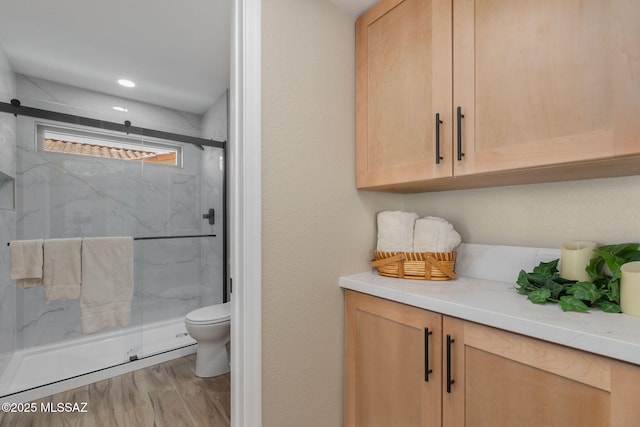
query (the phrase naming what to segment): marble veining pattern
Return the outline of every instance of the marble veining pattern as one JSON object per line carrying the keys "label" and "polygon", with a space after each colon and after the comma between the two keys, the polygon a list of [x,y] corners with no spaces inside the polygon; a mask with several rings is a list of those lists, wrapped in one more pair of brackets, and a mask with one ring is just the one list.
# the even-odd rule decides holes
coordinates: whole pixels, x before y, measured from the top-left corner
{"label": "marble veining pattern", "polygon": [[[13,281],[10,279],[8,274],[0,274],[0,375],[12,354],[16,348],[16,288]],[[9,252],[4,243],[15,239],[15,212],[7,210],[0,210],[0,271],[5,272],[9,272],[10,260]]]}
{"label": "marble veining pattern", "polygon": [[[15,148],[16,144],[15,129],[15,117],[10,114],[4,113],[0,113],[0,154],[0,172],[10,176],[15,176]],[[0,101],[4,102],[8,102],[15,97],[16,87],[15,75],[12,70],[9,61],[0,45]]]}
{"label": "marble veining pattern", "polygon": [[15,209],[14,182],[15,182],[13,178],[7,176],[0,172],[0,209],[11,210]]}
{"label": "marble veining pattern", "polygon": [[[15,238],[16,232],[15,222],[16,220],[14,200],[15,155],[16,143],[16,119],[12,114],[0,113],[0,272],[6,272],[0,275],[0,376],[6,367],[17,346],[16,335],[16,290],[13,281],[9,279],[10,261],[9,253],[5,245],[5,243]],[[15,75],[4,51],[0,45],[0,100],[6,102],[15,97],[16,91]]]}
{"label": "marble veining pattern", "polygon": [[[208,238],[134,241],[134,278],[135,284],[130,327],[182,315],[202,305],[222,302],[222,195],[223,171],[219,168],[222,149],[207,147],[202,151],[188,143],[183,145],[183,168],[38,151],[35,139],[35,119],[18,116],[16,128],[17,141],[16,160],[16,237],[20,239],[130,235],[137,236],[215,234],[219,237]],[[42,288],[16,289],[12,286],[20,312],[17,316],[17,348],[42,345],[80,336],[79,301],[44,301]],[[116,105],[111,97],[38,79],[18,75],[18,95],[25,105],[49,109],[112,121],[115,113],[104,111],[104,105]],[[132,120],[135,125],[200,137],[201,117],[135,102],[137,115]],[[210,206],[218,212],[215,225],[210,225],[201,216]]]}
{"label": "marble veining pattern", "polygon": [[513,278],[518,276],[520,269],[530,271],[541,262],[547,262],[560,257],[560,250],[551,248],[508,247],[504,246],[468,244],[463,244],[457,249],[458,257],[456,263],[456,271],[465,276],[498,281],[511,282]]}
{"label": "marble veining pattern", "polygon": [[[144,127],[194,136],[200,136],[201,116],[192,113],[176,111],[167,108],[91,91],[25,75],[16,75],[16,81],[18,97],[25,106],[45,109],[92,118],[100,120],[121,123],[125,120],[130,120],[134,126]],[[123,106],[129,109],[127,113],[113,111],[112,106]]]}

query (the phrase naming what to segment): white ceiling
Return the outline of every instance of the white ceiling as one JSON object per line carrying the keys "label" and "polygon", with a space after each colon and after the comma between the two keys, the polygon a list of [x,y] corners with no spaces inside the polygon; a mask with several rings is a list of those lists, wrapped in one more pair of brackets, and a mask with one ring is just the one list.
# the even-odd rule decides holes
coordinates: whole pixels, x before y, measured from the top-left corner
{"label": "white ceiling", "polygon": [[[0,42],[15,72],[26,75],[198,114],[204,113],[229,86],[231,0],[182,0],[178,1],[154,0],[0,0]],[[328,0],[355,18],[378,0]],[[138,87],[132,89],[122,88],[115,82],[119,78],[127,78],[136,82]]]}
{"label": "white ceiling", "polygon": [[[0,0],[0,42],[15,72],[22,74],[195,113],[204,113],[229,86],[229,62],[231,0],[191,0],[169,1],[135,0],[58,0],[54,1]],[[136,82],[138,87],[132,89],[122,88],[115,82],[119,78],[127,78]]]}
{"label": "white ceiling", "polygon": [[379,0],[328,0],[333,3],[348,13],[355,18],[356,18],[375,4]]}

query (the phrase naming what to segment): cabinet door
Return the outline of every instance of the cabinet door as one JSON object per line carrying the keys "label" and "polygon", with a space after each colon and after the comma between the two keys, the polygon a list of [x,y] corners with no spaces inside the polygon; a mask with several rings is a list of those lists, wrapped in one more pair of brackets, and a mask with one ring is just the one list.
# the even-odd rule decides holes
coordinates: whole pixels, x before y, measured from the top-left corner
{"label": "cabinet door", "polygon": [[[451,0],[383,0],[358,19],[356,26],[356,118],[357,184],[358,188],[378,187],[441,177],[450,177],[452,173],[452,156],[451,147],[452,123],[450,118],[452,73],[451,54]],[[442,122],[439,126],[441,159],[436,160],[436,116],[439,112]]]}
{"label": "cabinet door", "polygon": [[345,427],[441,426],[441,419],[441,315],[351,291],[345,291]]}
{"label": "cabinet door", "polygon": [[443,395],[443,414],[444,426],[503,427],[530,427],[549,426],[578,427],[631,426],[638,425],[640,397],[632,388],[637,386],[640,376],[640,368],[603,357],[461,320],[444,316],[442,334],[455,340],[451,345],[451,392]]}
{"label": "cabinet door", "polygon": [[[459,105],[462,110],[461,131],[463,159],[454,163],[455,174],[460,175],[611,158],[639,153],[640,107],[640,2],[625,0],[454,0],[454,112]],[[454,140],[457,145],[458,134],[455,130]]]}

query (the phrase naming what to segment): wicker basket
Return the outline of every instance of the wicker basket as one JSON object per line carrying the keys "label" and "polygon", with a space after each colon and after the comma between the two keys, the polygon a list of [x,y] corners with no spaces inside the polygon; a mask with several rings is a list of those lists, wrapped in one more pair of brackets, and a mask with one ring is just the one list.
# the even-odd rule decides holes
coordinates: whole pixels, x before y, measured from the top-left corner
{"label": "wicker basket", "polygon": [[379,274],[391,277],[424,280],[448,280],[456,278],[455,268],[456,252],[440,252],[436,253],[432,252],[419,253],[401,252],[386,252],[374,251],[375,259],[371,261],[371,265],[377,269]]}

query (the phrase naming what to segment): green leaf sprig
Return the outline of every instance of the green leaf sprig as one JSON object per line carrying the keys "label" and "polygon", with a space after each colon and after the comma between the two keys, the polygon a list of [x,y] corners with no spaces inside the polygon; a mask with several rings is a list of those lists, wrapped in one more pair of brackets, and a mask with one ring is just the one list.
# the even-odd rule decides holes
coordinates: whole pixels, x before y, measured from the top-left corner
{"label": "green leaf sprig", "polygon": [[602,311],[612,313],[620,313],[620,267],[627,262],[640,260],[640,243],[625,243],[614,245],[602,246],[596,249],[597,256],[592,259],[586,270],[593,282],[567,280],[561,277],[557,269],[558,259],[548,262],[542,262],[530,272],[520,271],[517,281],[517,292],[527,296],[532,303],[543,304],[548,302],[559,304],[563,311],[587,312],[593,307],[599,307]]}

